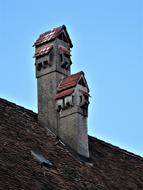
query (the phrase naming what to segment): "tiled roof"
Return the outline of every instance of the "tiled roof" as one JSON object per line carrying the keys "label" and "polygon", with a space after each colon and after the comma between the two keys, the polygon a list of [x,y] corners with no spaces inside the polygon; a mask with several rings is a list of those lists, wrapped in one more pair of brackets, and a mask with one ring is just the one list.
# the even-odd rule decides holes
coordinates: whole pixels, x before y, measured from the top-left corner
{"label": "tiled roof", "polygon": [[56,99],[61,99],[59,98],[65,97],[71,95],[74,91],[74,89],[69,89],[65,90],[61,92],[60,92],[56,95]]}
{"label": "tiled roof", "polygon": [[[68,190],[120,190],[143,190],[143,158],[133,154],[93,137],[89,137],[89,148],[91,160],[93,166],[86,165],[64,145],[55,145],[56,139],[54,135],[38,124],[37,118],[37,114],[31,111],[2,99],[0,99],[0,189],[3,190],[27,190],[38,190],[43,189],[59,190],[63,189]],[[31,154],[31,150],[39,150],[43,154],[45,158],[51,161],[54,165],[56,169],[56,173],[46,169],[46,175],[43,174],[43,170],[40,166],[40,164]]]}
{"label": "tiled roof", "polygon": [[65,31],[66,35],[68,38],[70,45],[70,47],[73,47],[71,40],[66,29],[66,27],[67,26],[64,25],[60,26],[51,30],[40,35],[38,39],[36,41],[33,46],[38,46],[46,42],[48,42],[55,39],[56,38],[60,35],[63,30]]}
{"label": "tiled roof", "polygon": [[71,75],[70,75],[63,79],[59,85],[57,90],[58,92],[71,88],[76,86],[79,80],[84,73],[82,71],[75,74]]}
{"label": "tiled roof", "polygon": [[47,45],[37,48],[34,56],[35,57],[37,58],[43,55],[49,54],[49,53],[53,47],[53,45],[47,46],[49,45]]}

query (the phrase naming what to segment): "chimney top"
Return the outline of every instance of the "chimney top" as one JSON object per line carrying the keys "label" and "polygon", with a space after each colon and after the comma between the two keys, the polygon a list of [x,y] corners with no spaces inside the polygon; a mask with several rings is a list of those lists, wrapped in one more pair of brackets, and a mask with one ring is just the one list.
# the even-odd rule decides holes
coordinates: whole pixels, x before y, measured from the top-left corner
{"label": "chimney top", "polygon": [[53,40],[59,36],[63,31],[64,33],[68,39],[71,49],[73,46],[72,42],[66,29],[66,27],[67,26],[63,25],[56,28],[53,28],[53,29],[46,32],[42,33],[36,41],[33,46],[38,46],[43,44],[47,42],[49,42]]}

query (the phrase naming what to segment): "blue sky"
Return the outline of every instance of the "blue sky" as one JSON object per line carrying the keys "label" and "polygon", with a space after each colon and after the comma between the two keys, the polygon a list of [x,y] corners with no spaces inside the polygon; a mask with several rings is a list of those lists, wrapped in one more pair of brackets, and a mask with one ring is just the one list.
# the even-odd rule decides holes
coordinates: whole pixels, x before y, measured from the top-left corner
{"label": "blue sky", "polygon": [[4,98],[30,109],[37,111],[36,79],[35,80],[34,60],[32,57],[34,53],[32,46],[39,34],[60,25],[65,24],[73,42],[72,59],[73,63],[72,72],[76,72],[82,70],[85,72],[91,92],[91,96],[88,122],[89,134],[140,155],[143,155],[143,0],[109,0],[69,1],[63,0],[59,1],[39,0],[22,1],[16,0],[11,1],[5,0],[1,0],[0,5],[0,53],[1,57],[0,82],[0,97]]}

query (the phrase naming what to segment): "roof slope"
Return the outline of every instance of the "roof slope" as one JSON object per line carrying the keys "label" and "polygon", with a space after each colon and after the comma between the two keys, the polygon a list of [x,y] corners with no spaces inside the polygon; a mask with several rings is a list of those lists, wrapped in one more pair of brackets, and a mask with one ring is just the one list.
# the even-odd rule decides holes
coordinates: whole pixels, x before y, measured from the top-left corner
{"label": "roof slope", "polygon": [[[31,111],[2,99],[0,99],[0,165],[0,189],[5,190],[23,190],[58,190],[65,189],[72,190],[110,190],[122,189],[139,190],[143,189],[143,158],[127,152],[93,137],[89,137],[89,143],[91,159],[93,167],[82,163],[74,156],[70,152],[64,145],[55,145],[55,136],[38,125],[37,119],[37,115]],[[43,174],[43,169],[41,169],[40,165],[30,152],[32,150],[40,150],[44,156],[54,164],[56,168],[56,174],[48,170],[45,176]]]}

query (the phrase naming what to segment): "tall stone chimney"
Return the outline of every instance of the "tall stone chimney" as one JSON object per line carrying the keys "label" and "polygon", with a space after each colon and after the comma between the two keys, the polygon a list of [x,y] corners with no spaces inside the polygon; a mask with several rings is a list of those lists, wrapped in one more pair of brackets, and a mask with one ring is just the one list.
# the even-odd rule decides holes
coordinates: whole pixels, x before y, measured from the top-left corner
{"label": "tall stone chimney", "polygon": [[89,91],[85,77],[83,72],[80,72],[75,74],[68,76],[62,80],[58,87],[57,92],[56,100],[57,102],[57,110],[59,114],[59,134],[60,138],[76,151],[78,153],[83,156],[88,157],[89,157],[88,143],[87,122],[88,111],[89,97]]}
{"label": "tall stone chimney", "polygon": [[70,67],[71,63],[70,54],[70,50],[73,46],[68,34],[65,26],[64,25],[42,34],[41,34],[37,40],[34,45],[35,47],[35,59],[36,75],[37,79],[38,97],[38,117],[39,123],[43,126],[48,128],[54,133],[57,135],[58,122],[58,118],[56,108],[56,103],[55,99],[57,92],[57,87],[61,80],[67,76],[70,75]]}
{"label": "tall stone chimney", "polygon": [[35,49],[35,64],[37,81],[38,93],[38,118],[39,124],[49,129],[57,136],[66,144],[79,154],[85,157],[89,157],[88,142],[87,123],[88,109],[89,99],[88,101],[89,93],[89,89],[83,72],[81,72],[71,75],[71,57],[70,50],[73,46],[65,26],[64,25],[44,33],[40,35],[36,42],[34,43]]}

